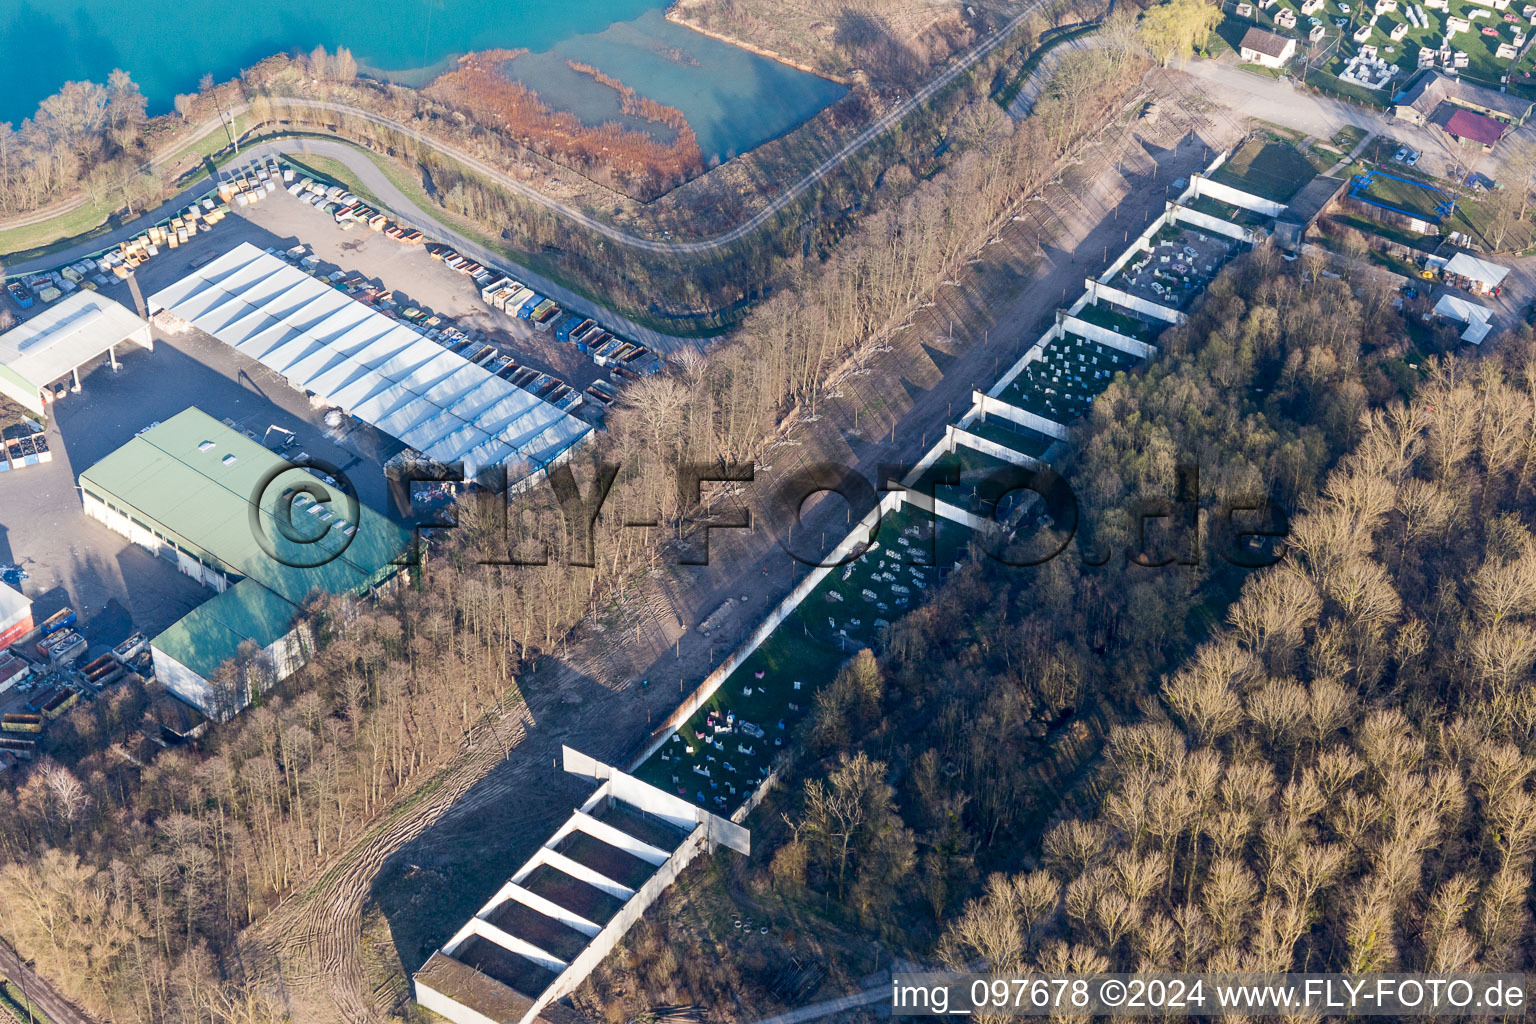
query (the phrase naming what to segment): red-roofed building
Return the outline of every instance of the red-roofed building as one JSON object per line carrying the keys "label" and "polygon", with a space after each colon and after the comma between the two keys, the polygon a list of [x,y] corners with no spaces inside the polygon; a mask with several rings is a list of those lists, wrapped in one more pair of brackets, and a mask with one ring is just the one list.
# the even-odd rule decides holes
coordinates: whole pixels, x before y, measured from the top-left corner
{"label": "red-roofed building", "polygon": [[1479,143],[1485,150],[1490,150],[1501,138],[1508,125],[1481,114],[1463,108],[1455,111],[1444,124],[1444,131],[1459,140]]}

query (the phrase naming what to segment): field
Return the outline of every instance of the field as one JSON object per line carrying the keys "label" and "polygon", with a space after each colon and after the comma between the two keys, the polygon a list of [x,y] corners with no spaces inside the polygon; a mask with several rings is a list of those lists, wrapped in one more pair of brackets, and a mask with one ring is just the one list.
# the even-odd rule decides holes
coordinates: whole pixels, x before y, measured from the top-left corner
{"label": "field", "polygon": [[1289,143],[1261,137],[1246,142],[1211,176],[1212,180],[1279,203],[1284,203],[1316,176],[1316,172],[1307,159]]}
{"label": "field", "polygon": [[972,423],[967,429],[970,433],[1036,459],[1042,458],[1056,439],[1022,426],[1005,418],[989,414]]}
{"label": "field", "polygon": [[1077,318],[1138,340],[1150,342],[1161,329],[1108,303],[1088,303],[1076,314]]}
{"label": "field", "polygon": [[1420,181],[1379,169],[1372,169],[1356,175],[1351,180],[1348,193],[1351,198],[1437,224],[1442,222],[1455,210],[1455,200],[1451,194],[1427,182]]}

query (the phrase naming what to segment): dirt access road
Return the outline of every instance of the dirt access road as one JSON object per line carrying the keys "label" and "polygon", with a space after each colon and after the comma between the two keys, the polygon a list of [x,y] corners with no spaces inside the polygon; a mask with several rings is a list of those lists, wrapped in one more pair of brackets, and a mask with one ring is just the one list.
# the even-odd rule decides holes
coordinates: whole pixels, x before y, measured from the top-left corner
{"label": "dirt access road", "polygon": [[92,1020],[64,998],[20,959],[18,955],[7,945],[0,943],[0,978],[8,978],[21,989],[25,999],[31,1002],[33,1007],[55,1024],[95,1024]]}
{"label": "dirt access road", "polygon": [[[545,659],[518,681],[525,702],[471,734],[460,757],[397,804],[397,809],[313,884],[276,907],[246,935],[246,965],[278,983],[296,1022],[382,1020],[403,994],[399,969],[413,970],[432,947],[454,931],[568,812],[583,788],[553,766],[562,742],[616,764],[628,764],[647,734],[678,702],[680,690],[701,680],[806,571],[761,530],[716,532],[709,565],[650,575],[620,622],[582,628],[565,657]],[[1215,148],[1233,142],[1237,129],[1177,97],[1158,96],[1165,113],[1155,125],[1118,123],[1106,129],[1059,181],[1050,185],[980,252],[977,266],[944,286],[913,319],[842,370],[815,416],[792,421],[749,499],[757,504],[775,481],[805,462],[830,460],[874,478],[878,465],[914,461],[968,402],[972,388],[988,386],[1035,339],[1060,305],[1162,207],[1173,182],[1202,166]],[[799,529],[833,543],[846,531],[844,510],[826,501],[813,508]],[[749,598],[727,634],[704,638],[693,627],[729,597]],[[371,901],[387,915],[395,948],[364,950],[363,911]],[[428,897],[412,900],[433,877],[443,883]],[[393,986],[377,972],[395,972]]]}

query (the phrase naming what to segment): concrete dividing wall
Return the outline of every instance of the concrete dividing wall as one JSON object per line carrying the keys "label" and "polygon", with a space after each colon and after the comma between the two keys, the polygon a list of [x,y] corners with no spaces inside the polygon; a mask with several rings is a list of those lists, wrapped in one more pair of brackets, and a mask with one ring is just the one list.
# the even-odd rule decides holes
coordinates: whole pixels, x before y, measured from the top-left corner
{"label": "concrete dividing wall", "polygon": [[946,425],[946,441],[952,451],[956,445],[962,445],[1016,465],[1029,468],[1037,468],[1038,462],[1032,457],[952,425]]}
{"label": "concrete dividing wall", "polygon": [[413,984],[415,1001],[422,1006],[443,1017],[458,1024],[503,1024],[473,1010],[418,981]]}
{"label": "concrete dividing wall", "polygon": [[767,794],[778,782],[780,775],[780,768],[776,765],[743,803],[731,816],[731,821],[738,824],[744,822],[746,818],[761,802]]}
{"label": "concrete dividing wall", "polygon": [[997,398],[977,392],[973,392],[973,397],[984,414],[997,415],[1060,440],[1066,440],[1069,436],[1069,430],[1062,425],[1007,403]]}
{"label": "concrete dividing wall", "polygon": [[946,436],[940,438],[924,455],[908,474],[900,481],[903,486],[911,486],[940,458],[954,450],[946,431]]}
{"label": "concrete dividing wall", "polygon": [[606,780],[603,785],[580,809],[588,814],[609,800],[618,800],[669,821],[686,832],[697,825],[705,825],[711,842],[729,847],[744,855],[750,855],[750,837],[747,831],[700,807],[566,746],[561,746],[565,769],[571,773]]}
{"label": "concrete dividing wall", "polygon": [[634,895],[635,890],[615,880],[552,849],[547,844],[534,853],[513,878],[520,883],[526,880],[529,875],[540,867],[549,867],[585,883],[620,900],[628,900]]}
{"label": "concrete dividing wall", "polygon": [[667,851],[650,845],[593,817],[585,811],[577,810],[562,828],[549,840],[549,845],[557,844],[573,831],[581,831],[609,845],[625,851],[633,856],[654,866],[663,863],[669,855]]}
{"label": "concrete dividing wall", "polygon": [[674,882],[696,857],[707,848],[706,829],[700,825],[619,911],[615,916],[538,998],[519,1024],[529,1024],[549,1005],[574,991],[609,953],[663,891]]}
{"label": "concrete dividing wall", "polygon": [[1157,347],[1076,317],[1068,316],[1063,319],[1062,325],[1065,332],[1074,333],[1093,341],[1104,344],[1117,350],[1141,359],[1150,359],[1157,354]]}
{"label": "concrete dividing wall", "polygon": [[[1210,180],[1205,174],[1198,173],[1191,176],[1191,198],[1206,196],[1249,210],[1273,217],[1277,216],[1286,209],[1286,204],[1268,200],[1228,185]],[[1215,163],[1210,170],[1214,171],[1220,165]]]}
{"label": "concrete dividing wall", "polygon": [[901,493],[905,502],[931,516],[938,516],[963,525],[979,533],[989,533],[997,531],[1001,525],[994,520],[983,518],[957,506],[929,496],[917,491],[908,490]]}
{"label": "concrete dividing wall", "polygon": [[1187,318],[1182,312],[1147,300],[1101,282],[1091,280],[1086,283],[1096,301],[1112,303],[1156,318],[1172,324],[1183,323]]}
{"label": "concrete dividing wall", "polygon": [[985,415],[980,398],[985,397],[979,392],[973,392],[973,401],[971,406],[956,424],[958,428],[964,430],[969,428],[974,423]]}
{"label": "concrete dividing wall", "polygon": [[1061,335],[1060,324],[1053,324],[1051,328],[1044,333],[992,386],[986,394],[993,396],[998,395],[1012,383],[1028,364],[1043,357],[1044,349]]}
{"label": "concrete dividing wall", "polygon": [[1198,228],[1251,244],[1255,244],[1256,238],[1254,231],[1211,215],[1184,207],[1179,206],[1174,208],[1174,216],[1177,221],[1189,224]]}
{"label": "concrete dividing wall", "polygon": [[[557,973],[547,989],[536,997],[516,1024],[531,1024],[546,1007],[575,990],[657,898],[699,855],[722,843],[745,854],[750,851],[750,833],[738,823],[717,816],[568,747],[561,748],[567,771],[600,781],[597,790],[439,951],[450,958],[462,944],[475,935]],[[624,901],[617,915],[601,927],[523,888],[520,883],[542,865],[579,880]],[[490,915],[507,901],[515,901],[562,922],[589,938],[586,946],[569,962],[489,922]],[[579,829],[651,863],[657,870],[637,889],[632,889],[552,849],[562,838]],[[615,800],[685,827],[687,836],[670,855],[592,817],[593,812]],[[415,980],[416,1001],[453,1021],[475,1024],[486,1019],[477,1012]],[[759,786],[758,799],[774,775]]]}
{"label": "concrete dividing wall", "polygon": [[785,618],[789,616],[830,571],[842,568],[840,561],[860,545],[866,543],[882,517],[900,505],[902,492],[897,491],[885,494],[876,508],[866,515],[830,554],[828,561],[834,564],[817,567],[801,581],[779,605],[726,660],[707,677],[652,735],[630,766],[636,768],[663,745],[680,726],[710,698],[741,663],[745,661]]}
{"label": "concrete dividing wall", "polygon": [[1116,274],[1138,253],[1152,248],[1152,239],[1161,228],[1169,222],[1171,215],[1166,207],[1159,216],[1152,219],[1144,230],[1099,276],[1099,280],[1109,280]]}
{"label": "concrete dividing wall", "polygon": [[511,952],[519,955],[547,969],[557,973],[567,966],[566,962],[533,944],[499,928],[481,917],[471,918],[470,926],[474,934]]}

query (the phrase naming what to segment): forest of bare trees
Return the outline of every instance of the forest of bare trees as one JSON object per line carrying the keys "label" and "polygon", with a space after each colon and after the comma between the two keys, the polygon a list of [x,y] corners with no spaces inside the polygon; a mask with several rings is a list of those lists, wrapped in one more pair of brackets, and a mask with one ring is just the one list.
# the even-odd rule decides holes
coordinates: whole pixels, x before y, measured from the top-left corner
{"label": "forest of bare trees", "polygon": [[85,187],[95,196],[118,195],[131,206],[139,205],[144,197],[158,192],[159,184],[140,167],[147,158],[146,100],[126,72],[113,70],[106,85],[89,82],[68,82],[58,93],[42,101],[36,114],[18,126],[0,122],[0,214],[15,214],[37,209]]}
{"label": "forest of bare trees", "polygon": [[369,611],[329,598],[308,611],[320,651],[299,688],[270,695],[194,748],[156,751],[133,735],[143,699],[131,690],[73,713],[54,757],[37,762],[17,790],[0,789],[0,883],[7,895],[0,927],[22,955],[89,1012],[121,1022],[241,1022],[274,1019],[212,1009],[222,1001],[237,1009],[262,999],[227,961],[240,930],[369,827],[393,796],[462,748],[466,734],[493,705],[518,702],[514,670],[520,637],[510,636],[512,591],[478,570],[463,574],[446,564],[427,567],[421,588]]}
{"label": "forest of bare trees", "polygon": [[[1064,152],[1049,104],[1109,106],[1144,65],[1134,53],[1087,54],[1096,63],[1098,89],[1049,100],[1046,117],[1015,128],[997,118],[972,157],[939,175],[849,239],[829,273],[805,276],[749,318],[740,335],[707,360],[686,354],[667,374],[642,383],[615,414],[604,455],[627,466],[603,525],[595,568],[574,571],[558,556],[544,569],[485,568],[473,557],[503,539],[479,506],[465,506],[459,539],[427,557],[412,586],[365,610],[339,600],[318,602],[307,617],[318,651],[314,664],[194,747],[159,751],[135,737],[146,695],[133,689],[77,710],[55,727],[50,753],[0,794],[0,882],[10,892],[0,933],[71,999],[118,1022],[260,1022],[274,1017],[266,990],[243,973],[235,953],[240,931],[360,836],[396,795],[408,790],[460,750],[466,735],[494,704],[517,701],[515,674],[526,659],[559,648],[575,623],[647,558],[652,541],[615,523],[657,515],[670,525],[681,515],[669,467],[685,456],[751,457],[789,409],[815,400],[819,380],[882,327],[915,304]],[[852,852],[839,869],[850,892],[872,892],[871,859]],[[869,763],[853,760],[846,778],[881,791]],[[810,823],[804,842],[824,852],[829,840]],[[898,854],[904,842],[899,828],[889,839]],[[533,518],[532,504],[513,513]]]}
{"label": "forest of bare trees", "polygon": [[[996,968],[1091,969],[1099,950],[1120,970],[1143,965],[1132,920],[1160,915],[1182,928],[1191,879],[1212,868],[1218,827],[1221,856],[1245,855],[1260,879],[1266,855],[1260,828],[1276,821],[1289,784],[1316,758],[1365,716],[1343,660],[1366,647],[1338,625],[1306,626],[1333,599],[1374,620],[1394,607],[1381,582],[1357,563],[1333,578],[1338,597],[1296,584],[1300,554],[1261,575],[1218,557],[1220,506],[1235,494],[1266,499],[1293,516],[1296,545],[1342,545],[1338,529],[1314,526],[1314,517],[1364,451],[1380,450],[1379,425],[1427,403],[1446,411],[1435,384],[1448,372],[1464,382],[1457,420],[1466,459],[1487,433],[1505,473],[1518,483],[1531,442],[1531,395],[1511,386],[1498,394],[1496,429],[1472,415],[1485,404],[1471,384],[1487,372],[1451,362],[1426,386],[1411,363],[1456,342],[1424,332],[1412,306],[1398,310],[1390,284],[1363,272],[1348,280],[1321,275],[1322,265],[1287,264],[1265,245],[1219,274],[1188,324],[1163,332],[1160,355],[1143,371],[1116,379],[1080,426],[1062,468],[1081,503],[1077,537],[1061,556],[1031,571],[1004,567],[984,558],[950,577],[934,599],[893,624],[878,660],[863,653],[818,698],[784,787],[754,819],[757,863],[733,868],[734,888],[751,893],[760,915],[797,921],[795,953],[844,961],[874,940],[924,962],[970,963],[995,951],[980,942],[1015,942],[1015,960],[998,955]],[[767,1002],[783,957],[724,974],[622,955],[595,978],[585,997],[590,1008],[692,1000],[719,1006],[744,990]],[[1185,782],[1172,765],[1205,771],[1222,756],[1251,763],[1270,761],[1277,734],[1284,735],[1285,758],[1264,768],[1267,781],[1243,808],[1248,831],[1217,817],[1216,795],[1184,804],[1178,831],[1165,817]],[[1137,511],[1176,496],[1180,465],[1200,466],[1201,531],[1171,528],[1139,536]],[[1419,484],[1404,484],[1422,560],[1458,525],[1447,516],[1445,486],[1430,501]],[[647,947],[706,941],[665,913],[634,941]],[[1230,617],[1233,632],[1285,651],[1287,660],[1262,670],[1221,629]],[[1099,801],[1095,782],[1100,746],[1112,780],[1134,768],[1132,782]],[[1131,555],[1185,556],[1194,544],[1200,564],[1143,569]],[[1220,919],[1223,936],[1253,937],[1259,901],[1242,917]],[[1194,957],[1163,966],[1222,967],[1212,940]],[[1327,650],[1331,669],[1314,680],[1299,665]],[[1437,601],[1458,569],[1424,584]],[[1384,516],[1384,491],[1374,483],[1361,491]],[[1384,636],[1370,646],[1378,666],[1392,648]],[[846,968],[849,982],[871,966],[855,957]],[[1421,649],[1445,641],[1412,627]],[[1424,452],[1439,444],[1424,419]],[[1166,709],[1149,723],[1149,701]]]}
{"label": "forest of bare trees", "polygon": [[1527,340],[1481,360],[1440,362],[1413,396],[1362,416],[1362,436],[1294,526],[1294,556],[1248,581],[1221,629],[1164,679],[1139,717],[1111,734],[1097,813],[1057,823],[1046,833],[1037,858],[989,877],[984,891],[949,922],[941,948],[949,963],[984,961],[992,967],[1279,971],[1518,970],[1528,966],[1533,848],[1536,844],[1536,706],[1530,684],[1536,604],[1536,538],[1530,530],[1536,457],[1536,353]]}

